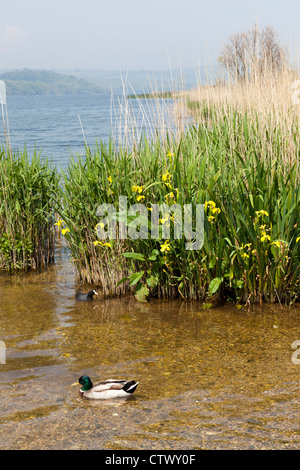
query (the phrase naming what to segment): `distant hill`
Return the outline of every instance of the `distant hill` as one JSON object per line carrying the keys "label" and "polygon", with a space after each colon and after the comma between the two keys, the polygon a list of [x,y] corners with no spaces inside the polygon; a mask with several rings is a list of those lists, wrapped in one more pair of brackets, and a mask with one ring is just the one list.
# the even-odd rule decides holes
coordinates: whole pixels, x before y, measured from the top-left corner
{"label": "distant hill", "polygon": [[63,70],[60,72],[85,80],[96,85],[104,91],[121,93],[125,91],[125,94],[142,94],[154,92],[161,92],[180,91],[183,89],[188,90],[206,82],[212,83],[219,76],[220,70],[220,65],[214,65],[210,66],[188,67],[160,70],[103,70],[75,70]]}
{"label": "distant hill", "polygon": [[84,79],[73,76],[50,71],[24,69],[5,72],[0,75],[0,80],[4,81],[6,85],[7,95],[49,95],[72,94],[92,94],[101,92],[100,88],[95,84]]}
{"label": "distant hill", "polygon": [[165,70],[122,70],[118,71],[114,70],[68,70],[52,71],[27,69],[10,71],[6,70],[0,71],[0,79],[5,81],[8,95],[35,94],[51,95],[68,94],[93,94],[103,92],[114,92],[128,95],[131,94],[145,94],[155,92],[162,92],[179,91],[183,89],[187,90],[195,87],[207,81],[211,82],[218,76],[219,70],[219,66],[213,66],[206,68],[202,66],[198,69],[191,67],[184,67],[183,69]]}

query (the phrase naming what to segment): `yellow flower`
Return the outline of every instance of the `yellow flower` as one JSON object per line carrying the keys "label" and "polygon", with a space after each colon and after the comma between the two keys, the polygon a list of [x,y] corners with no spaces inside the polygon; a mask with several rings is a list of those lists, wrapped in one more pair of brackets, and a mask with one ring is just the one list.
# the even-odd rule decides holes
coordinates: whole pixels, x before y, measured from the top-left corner
{"label": "yellow flower", "polygon": [[108,178],[108,180],[111,184],[112,183],[112,179],[111,174]]}
{"label": "yellow flower", "polygon": [[256,251],[258,250],[254,249],[251,251],[252,255],[254,255],[258,252]]}
{"label": "yellow flower", "polygon": [[166,240],[164,244],[162,245],[161,246],[160,250],[162,253],[167,252],[169,252],[171,249],[169,242],[169,240]]}
{"label": "yellow flower", "polygon": [[150,211],[152,211],[152,207],[148,207],[146,208]]}
{"label": "yellow flower", "polygon": [[297,236],[296,242],[297,244],[300,240],[300,235],[298,238]]}
{"label": "yellow flower", "polygon": [[275,245],[276,247],[280,247],[280,243],[277,239],[275,242],[274,240],[271,244],[271,245]]}
{"label": "yellow flower", "polygon": [[245,248],[249,248],[250,250],[251,244],[252,243],[247,243],[249,244],[244,244],[246,245],[242,244],[242,248],[244,249]]}
{"label": "yellow flower", "polygon": [[53,223],[55,224],[53,225],[60,226],[65,222],[62,220],[58,220],[58,222],[57,223]]}
{"label": "yellow flower", "polygon": [[[166,182],[168,180],[172,179],[172,175],[167,171],[166,173],[162,175],[162,180]],[[168,182],[170,182],[169,180]]]}
{"label": "yellow flower", "polygon": [[102,246],[106,246],[110,248],[111,248],[111,244],[107,242],[104,243],[104,242],[98,240],[93,242],[94,246],[100,245]]}
{"label": "yellow flower", "polygon": [[138,197],[137,195],[137,200],[138,202],[144,200],[145,198],[145,196],[143,196],[139,195]]}
{"label": "yellow flower", "polygon": [[213,207],[212,209],[212,213],[215,214],[219,214],[221,211],[221,209],[217,207]]}
{"label": "yellow flower", "polygon": [[257,217],[264,216],[269,216],[268,212],[265,211],[265,210],[262,210],[254,212],[256,213]]}
{"label": "yellow flower", "polygon": [[112,195],[115,193],[109,188],[107,192],[108,195]]}
{"label": "yellow flower", "polygon": [[68,231],[69,232],[71,231],[67,228],[63,228],[65,229],[62,229],[61,233],[63,234],[61,235],[65,235]]}
{"label": "yellow flower", "polygon": [[215,202],[210,200],[211,201],[206,201],[205,204],[205,211],[208,208],[213,210],[214,209],[216,208],[216,204]]}
{"label": "yellow flower", "polygon": [[173,153],[169,152],[167,153],[167,157],[174,157],[175,155]]}
{"label": "yellow flower", "polygon": [[246,253],[242,253],[241,255],[245,260],[245,258],[249,258],[249,255]]}
{"label": "yellow flower", "polygon": [[105,224],[103,222],[101,222],[97,224],[95,228],[96,228],[97,231],[98,225],[102,230],[105,226]]}
{"label": "yellow flower", "polygon": [[263,232],[263,233],[260,240],[263,242],[266,240],[270,240],[269,241],[271,240],[270,236],[265,233],[267,232]]}
{"label": "yellow flower", "polygon": [[171,192],[165,195],[166,202],[169,204],[174,203],[175,203],[175,199],[176,197],[174,193],[175,192]]}
{"label": "yellow flower", "polygon": [[159,219],[159,222],[163,224],[164,224],[168,221],[169,217],[168,213],[165,218]]}
{"label": "yellow flower", "polygon": [[209,216],[208,219],[209,222],[214,222],[212,221],[216,218],[213,216]]}
{"label": "yellow flower", "polygon": [[139,194],[144,190],[142,189],[146,186],[142,186],[134,185],[132,187],[132,191],[134,192],[138,192]]}

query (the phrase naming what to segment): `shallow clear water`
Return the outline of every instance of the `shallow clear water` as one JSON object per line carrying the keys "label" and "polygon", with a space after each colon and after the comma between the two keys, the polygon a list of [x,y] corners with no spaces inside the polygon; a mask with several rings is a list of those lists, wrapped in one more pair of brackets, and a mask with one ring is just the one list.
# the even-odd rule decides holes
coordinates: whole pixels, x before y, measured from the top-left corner
{"label": "shallow clear water", "polygon": [[[75,302],[74,297],[76,287],[72,267],[64,256],[59,255],[57,264],[43,273],[0,277],[0,339],[5,345],[5,364],[0,363],[0,449],[252,449],[300,449],[299,398],[299,365],[292,362],[292,342],[300,338],[300,306],[289,310],[278,306],[240,310],[231,305],[205,311],[199,302],[186,303],[179,301],[165,302],[153,301],[146,304],[139,304],[128,298],[107,300],[96,297],[92,303]],[[88,374],[94,380],[108,377],[135,379],[140,382],[136,393],[127,400],[91,401],[79,397],[78,388],[70,386],[83,374]]]}

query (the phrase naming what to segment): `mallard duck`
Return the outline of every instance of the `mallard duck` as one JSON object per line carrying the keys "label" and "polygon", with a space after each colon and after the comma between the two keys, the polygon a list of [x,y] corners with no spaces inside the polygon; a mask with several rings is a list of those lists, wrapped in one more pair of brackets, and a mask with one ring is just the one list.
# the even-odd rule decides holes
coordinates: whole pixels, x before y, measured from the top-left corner
{"label": "mallard duck", "polygon": [[94,290],[92,290],[87,293],[87,294],[85,293],[77,292],[75,296],[76,301],[77,300],[84,301],[89,301],[93,300],[93,296],[96,295],[100,295]]}
{"label": "mallard duck", "polygon": [[71,385],[74,386],[80,384],[82,386],[79,392],[81,396],[93,399],[106,399],[126,397],[130,396],[136,389],[139,382],[132,381],[120,380],[109,379],[97,382],[94,386],[89,376],[85,375],[80,377],[76,383]]}

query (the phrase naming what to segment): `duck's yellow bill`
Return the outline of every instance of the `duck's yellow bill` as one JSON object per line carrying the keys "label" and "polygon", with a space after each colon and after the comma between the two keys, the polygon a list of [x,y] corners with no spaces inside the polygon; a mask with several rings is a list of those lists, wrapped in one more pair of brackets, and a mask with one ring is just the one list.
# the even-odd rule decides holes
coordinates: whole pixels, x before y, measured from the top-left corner
{"label": "duck's yellow bill", "polygon": [[75,386],[79,385],[79,382],[78,381],[72,384],[71,385],[71,386]]}

